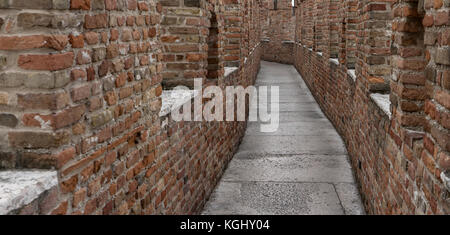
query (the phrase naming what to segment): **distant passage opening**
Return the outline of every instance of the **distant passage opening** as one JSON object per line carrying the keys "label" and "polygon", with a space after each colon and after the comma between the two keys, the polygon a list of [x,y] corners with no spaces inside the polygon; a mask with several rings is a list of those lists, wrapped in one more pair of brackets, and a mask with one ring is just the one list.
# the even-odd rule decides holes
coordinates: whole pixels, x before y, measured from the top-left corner
{"label": "distant passage opening", "polygon": [[212,14],[210,22],[211,24],[209,29],[208,44],[208,56],[207,63],[208,61],[207,71],[208,69],[207,78],[210,79],[217,79],[219,76],[219,72],[220,68],[219,63],[220,63],[219,54],[219,47],[220,49],[219,40],[219,36],[218,23],[216,14],[213,11]]}

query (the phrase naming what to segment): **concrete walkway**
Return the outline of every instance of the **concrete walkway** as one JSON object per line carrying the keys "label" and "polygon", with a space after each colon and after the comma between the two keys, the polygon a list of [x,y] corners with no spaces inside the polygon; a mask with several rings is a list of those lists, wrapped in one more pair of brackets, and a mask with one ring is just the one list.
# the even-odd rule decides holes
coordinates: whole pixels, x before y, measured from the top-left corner
{"label": "concrete walkway", "polygon": [[203,214],[250,214],[254,215],[273,214],[364,214],[364,212],[343,142],[330,122],[321,111],[302,79],[293,66],[262,61],[261,70],[258,76],[257,85],[280,86],[280,123],[278,131],[271,133],[260,133],[260,123],[250,122],[247,131],[239,150],[230,163],[221,180],[205,207]]}

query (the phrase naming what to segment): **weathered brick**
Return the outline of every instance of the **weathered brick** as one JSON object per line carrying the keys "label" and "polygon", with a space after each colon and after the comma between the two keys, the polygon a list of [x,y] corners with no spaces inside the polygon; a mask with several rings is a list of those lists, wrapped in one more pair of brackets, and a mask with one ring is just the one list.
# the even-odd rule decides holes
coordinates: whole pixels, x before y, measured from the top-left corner
{"label": "weathered brick", "polygon": [[0,92],[0,105],[7,105],[9,102],[9,96],[7,92]]}
{"label": "weathered brick", "polygon": [[61,10],[65,10],[69,9],[70,6],[70,2],[66,0],[53,0],[53,9]]}
{"label": "weathered brick", "polygon": [[22,68],[28,70],[46,70],[51,71],[62,70],[71,67],[73,64],[74,55],[73,52],[62,53],[64,54],[41,55],[20,55],[19,58],[18,65]]}
{"label": "weathered brick", "polygon": [[16,167],[17,163],[17,156],[15,153],[7,152],[0,152],[0,169],[13,169]]}
{"label": "weathered brick", "polygon": [[106,110],[101,112],[100,112],[91,116],[91,124],[93,128],[99,127],[107,123],[113,119],[114,117],[114,111],[112,110]]}
{"label": "weathered brick", "polygon": [[86,99],[91,96],[91,88],[90,84],[84,84],[86,85],[82,85],[72,88],[71,93],[72,101],[76,102],[81,100]]}
{"label": "weathered brick", "polygon": [[438,50],[437,48],[435,59],[436,63],[446,65],[450,65],[450,48],[439,48]]}
{"label": "weathered brick", "polygon": [[97,15],[86,15],[85,18],[85,25],[84,25],[86,29],[91,29],[106,28],[108,24],[108,18],[107,14],[99,14]]}
{"label": "weathered brick", "polygon": [[200,0],[184,0],[184,5],[187,7],[200,7]]}
{"label": "weathered brick", "polygon": [[66,180],[61,182],[61,190],[63,193],[67,193],[74,192],[75,189],[77,185],[78,181],[78,177],[79,176],[75,175],[70,178]]}
{"label": "weathered brick", "polygon": [[437,26],[448,25],[446,26],[450,25],[450,12],[448,9],[447,11],[439,12],[436,13],[435,22],[433,23]]}
{"label": "weathered brick", "polygon": [[77,35],[72,34],[68,37],[70,37],[70,43],[71,43],[73,48],[83,48],[84,46],[84,35],[79,34]]}
{"label": "weathered brick", "polygon": [[48,148],[55,148],[68,143],[70,137],[67,132],[60,132],[56,133],[48,132],[42,132],[25,131],[21,132],[9,132],[8,135],[9,142],[12,147],[23,148],[27,149]]}
{"label": "weathered brick", "polygon": [[31,36],[8,36],[0,37],[0,50],[25,50],[39,48],[52,48],[57,50],[61,50],[65,48],[68,43],[68,40],[66,36],[60,35],[44,36],[46,35],[35,35]]}
{"label": "weathered brick", "polygon": [[13,128],[17,126],[18,122],[18,121],[15,115],[12,114],[2,113],[0,115],[0,126],[4,126]]}
{"label": "weathered brick", "polygon": [[54,116],[52,126],[56,129],[57,129],[71,125],[77,122],[82,118],[86,111],[86,109],[85,105],[79,105],[77,106],[68,108],[58,113]]}
{"label": "weathered brick", "polygon": [[80,189],[74,193],[73,200],[73,205],[74,207],[78,207],[79,204],[85,200],[87,191],[86,188],[82,188]]}
{"label": "weathered brick", "polygon": [[28,29],[28,28],[32,28],[37,26],[44,27],[50,27],[53,19],[51,14],[35,13],[22,13],[17,16],[17,22],[19,27],[22,27]]}
{"label": "weathered brick", "polygon": [[7,58],[5,56],[1,55],[0,56],[0,71],[4,70],[6,68],[7,62]]}
{"label": "weathered brick", "polygon": [[117,44],[113,44],[109,45],[106,49],[106,58],[111,59],[116,58],[119,54],[119,48]]}
{"label": "weathered brick", "polygon": [[27,0],[11,0],[10,2],[10,6],[11,8],[24,9],[52,9],[53,5],[53,4],[52,0],[35,0],[31,1]]}
{"label": "weathered brick", "polygon": [[88,10],[91,8],[91,0],[70,0],[71,2],[71,9],[75,9]]}
{"label": "weathered brick", "polygon": [[105,0],[91,0],[91,6],[93,10],[104,10],[105,8]]}
{"label": "weathered brick", "polygon": [[69,97],[67,93],[61,92],[63,93],[49,93],[47,94],[43,93],[17,94],[17,102],[20,107],[27,109],[43,109],[56,110],[66,107],[69,102]]}
{"label": "weathered brick", "polygon": [[89,50],[80,50],[77,55],[76,60],[78,65],[89,64],[92,62],[92,52]]}
{"label": "weathered brick", "polygon": [[96,44],[99,43],[99,34],[95,32],[88,32],[84,34],[84,36],[86,40],[86,42],[90,45]]}

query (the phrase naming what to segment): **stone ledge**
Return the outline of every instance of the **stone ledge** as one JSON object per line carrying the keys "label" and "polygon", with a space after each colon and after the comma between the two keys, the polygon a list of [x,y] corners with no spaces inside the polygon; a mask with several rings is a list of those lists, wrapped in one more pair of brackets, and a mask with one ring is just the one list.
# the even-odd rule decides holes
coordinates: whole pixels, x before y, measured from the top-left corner
{"label": "stone ledge", "polygon": [[[180,107],[184,104],[198,95],[198,91],[194,90],[164,90],[162,94],[161,95],[162,103],[161,110],[159,114],[160,117],[163,117],[169,114],[174,110]],[[224,76],[225,78],[229,76],[239,70],[239,68],[237,67],[224,67]]]}
{"label": "stone ledge", "polygon": [[4,171],[0,171],[0,214],[3,215],[27,205],[37,198],[44,192],[57,185],[58,183],[56,171],[42,170],[6,170]]}
{"label": "stone ledge", "polygon": [[356,81],[356,77],[357,79],[356,74],[356,70],[354,69],[349,69],[348,68],[347,73],[353,80],[354,81]]}
{"label": "stone ledge", "polygon": [[389,94],[385,94],[373,93],[374,94],[370,94],[370,98],[380,107],[382,111],[388,115],[389,119],[391,119],[391,115],[390,106],[391,102],[390,101]]}
{"label": "stone ledge", "polygon": [[339,65],[339,60],[335,58],[330,58],[329,60],[330,62],[336,64],[334,65]]}
{"label": "stone ledge", "polygon": [[174,110],[180,107],[184,104],[189,101],[193,98],[198,94],[198,92],[194,90],[164,90],[162,94],[161,93],[162,105],[161,110],[159,114],[160,117],[166,116]]}
{"label": "stone ledge", "polygon": [[450,172],[442,172],[440,176],[443,182],[446,189],[446,190],[450,192]]}
{"label": "stone ledge", "polygon": [[259,42],[250,50],[249,55],[250,57],[258,47],[260,47],[261,42]]}
{"label": "stone ledge", "polygon": [[238,67],[224,67],[224,72],[225,70],[224,75],[225,79],[227,77],[239,69]]}

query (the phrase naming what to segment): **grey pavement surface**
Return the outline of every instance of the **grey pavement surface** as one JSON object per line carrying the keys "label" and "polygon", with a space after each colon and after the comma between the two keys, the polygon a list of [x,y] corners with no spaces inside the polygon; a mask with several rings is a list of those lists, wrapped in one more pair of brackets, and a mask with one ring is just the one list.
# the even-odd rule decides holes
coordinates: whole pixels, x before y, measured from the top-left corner
{"label": "grey pavement surface", "polygon": [[[280,101],[279,112],[280,125],[277,131],[270,133],[260,132],[260,122],[250,122],[243,140],[238,151],[232,160],[206,205],[202,214],[211,215],[222,214],[231,215],[236,214],[255,215],[276,214],[301,215],[316,214],[320,215],[329,214],[335,215],[346,214],[365,214],[352,172],[347,153],[343,142],[332,125],[322,112],[302,79],[293,66],[262,61],[261,69],[255,86],[279,86]],[[250,109],[255,109],[257,105],[252,103]],[[266,98],[270,102],[270,95]]]}

